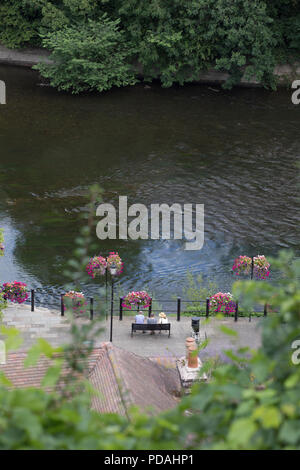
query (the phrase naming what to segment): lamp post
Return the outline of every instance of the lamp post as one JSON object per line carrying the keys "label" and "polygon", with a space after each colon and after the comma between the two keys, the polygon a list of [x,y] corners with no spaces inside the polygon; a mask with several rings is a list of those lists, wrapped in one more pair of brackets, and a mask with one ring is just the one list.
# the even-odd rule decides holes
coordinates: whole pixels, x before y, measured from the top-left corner
{"label": "lamp post", "polygon": [[107,321],[108,315],[107,311],[108,307],[108,269],[106,265],[105,272],[105,305],[106,319]]}
{"label": "lamp post", "polygon": [[114,297],[114,277],[117,273],[117,267],[115,263],[113,261],[109,267],[110,272],[111,276],[112,283],[111,298],[111,310],[110,329],[110,342],[112,342],[113,323],[113,315]]}

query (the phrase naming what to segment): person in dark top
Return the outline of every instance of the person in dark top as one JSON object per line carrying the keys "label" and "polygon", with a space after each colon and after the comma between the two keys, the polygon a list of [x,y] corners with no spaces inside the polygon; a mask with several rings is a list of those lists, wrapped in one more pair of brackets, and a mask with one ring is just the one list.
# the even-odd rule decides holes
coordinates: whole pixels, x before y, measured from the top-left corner
{"label": "person in dark top", "polygon": [[[151,314],[149,318],[147,320],[147,324],[157,324],[157,320],[154,315],[155,314]],[[155,334],[155,331],[151,331],[150,333],[151,335]]]}

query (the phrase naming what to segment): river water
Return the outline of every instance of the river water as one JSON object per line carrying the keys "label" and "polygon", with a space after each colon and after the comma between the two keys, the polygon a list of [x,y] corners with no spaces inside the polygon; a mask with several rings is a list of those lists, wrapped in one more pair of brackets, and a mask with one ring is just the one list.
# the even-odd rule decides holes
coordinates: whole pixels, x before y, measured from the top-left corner
{"label": "river water", "polygon": [[[126,268],[118,281],[120,291],[147,288],[160,298],[181,295],[187,269],[202,275],[205,281],[214,280],[221,291],[229,291],[233,280],[231,269],[233,259],[240,254],[274,256],[281,248],[292,248],[299,256],[298,161],[300,153],[299,131],[300,107],[292,104],[290,90],[269,91],[261,89],[236,89],[228,92],[215,87],[193,85],[162,90],[157,84],[145,89],[143,85],[122,89],[115,89],[101,95],[71,96],[40,85],[37,73],[27,69],[0,66],[0,79],[6,81],[7,105],[0,105],[0,224],[5,230],[6,255],[1,259],[0,280],[21,280],[40,291],[39,301],[45,304],[58,303],[57,292],[64,283],[63,270],[72,250],[74,238],[77,234],[86,188],[93,183],[99,183],[104,190],[103,200],[117,206],[119,195],[128,196],[128,204],[141,203],[148,205],[155,203],[205,204],[205,243],[201,251],[186,251],[182,240],[147,240],[99,241],[99,252],[119,251]],[[82,289],[91,295],[97,288],[97,282],[90,280]]]}

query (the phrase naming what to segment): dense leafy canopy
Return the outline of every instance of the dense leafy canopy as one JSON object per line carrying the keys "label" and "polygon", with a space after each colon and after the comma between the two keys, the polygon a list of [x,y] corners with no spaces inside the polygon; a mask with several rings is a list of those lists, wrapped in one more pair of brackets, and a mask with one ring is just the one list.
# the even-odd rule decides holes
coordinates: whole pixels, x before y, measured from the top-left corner
{"label": "dense leafy canopy", "polygon": [[[53,58],[58,62],[57,66],[41,67],[41,72],[57,88],[78,91],[95,89],[104,90],[114,85],[124,85],[135,83],[131,76],[141,74],[145,80],[160,79],[163,86],[170,86],[174,83],[182,84],[197,79],[201,70],[213,68],[229,72],[230,77],[225,86],[230,87],[239,82],[246,69],[245,78],[253,78],[267,86],[276,86],[273,72],[275,63],[293,61],[300,56],[300,9],[299,0],[185,0],[150,0],[146,2],[138,0],[3,0],[0,7],[0,42],[12,47],[40,44],[53,51]],[[78,46],[81,41],[87,46],[77,49],[71,43],[71,37]],[[111,25],[110,34],[107,38],[107,24]],[[106,44],[110,53],[103,56]],[[102,68],[98,81],[96,74]],[[63,73],[64,63],[68,72]],[[91,46],[91,54],[86,52]],[[80,67],[77,60],[82,60]],[[53,78],[56,72],[57,80]]]}
{"label": "dense leafy canopy", "polygon": [[53,65],[41,64],[37,67],[45,78],[49,78],[51,84],[61,90],[70,90],[75,94],[83,91],[96,90],[100,92],[109,89],[113,86],[126,86],[136,82],[128,57],[129,52],[125,42],[123,33],[117,29],[119,20],[110,20],[104,14],[100,21],[96,22],[90,20],[77,26],[68,26],[45,37],[44,45],[53,51],[52,55]]}

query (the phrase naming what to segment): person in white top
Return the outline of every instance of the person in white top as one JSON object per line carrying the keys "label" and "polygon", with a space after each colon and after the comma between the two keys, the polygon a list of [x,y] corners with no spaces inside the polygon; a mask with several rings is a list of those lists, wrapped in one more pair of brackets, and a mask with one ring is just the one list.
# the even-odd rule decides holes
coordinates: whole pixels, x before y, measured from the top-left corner
{"label": "person in white top", "polygon": [[137,315],[135,317],[135,323],[139,324],[143,324],[145,319],[143,312],[139,311]]}
{"label": "person in white top", "polygon": [[165,313],[164,312],[160,312],[162,313],[159,313],[158,317],[159,315],[159,318],[158,323],[161,324],[168,324],[169,322],[169,321]]}

